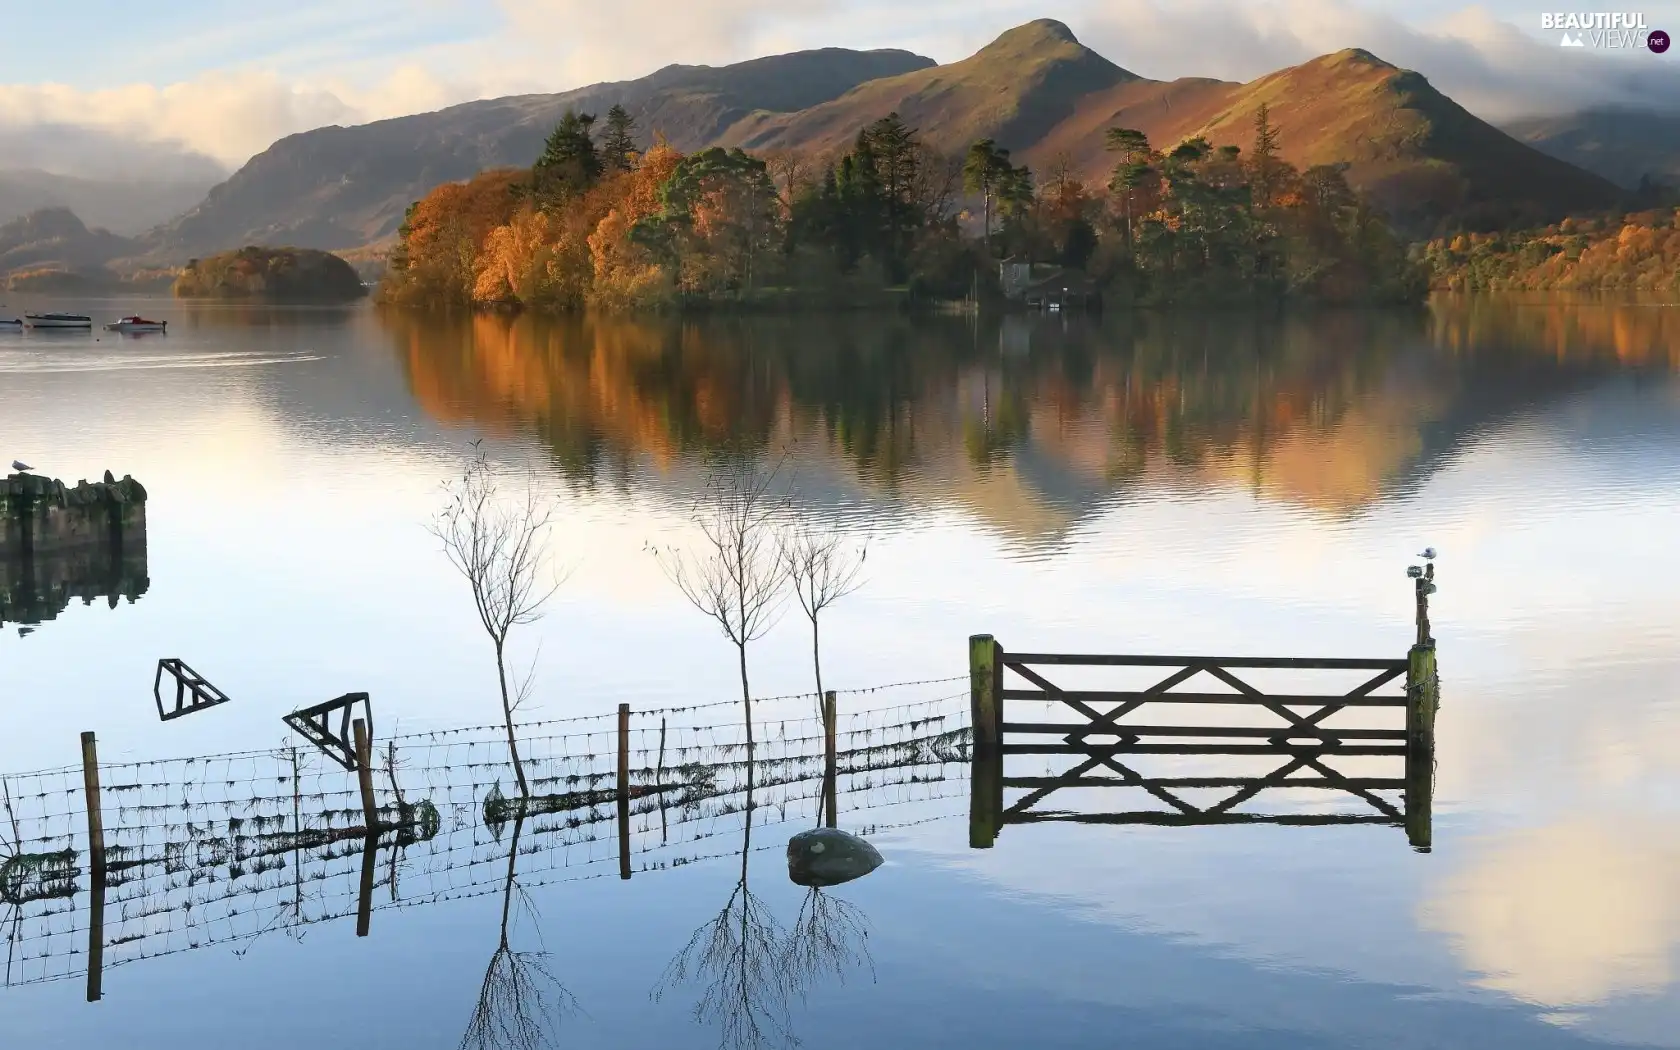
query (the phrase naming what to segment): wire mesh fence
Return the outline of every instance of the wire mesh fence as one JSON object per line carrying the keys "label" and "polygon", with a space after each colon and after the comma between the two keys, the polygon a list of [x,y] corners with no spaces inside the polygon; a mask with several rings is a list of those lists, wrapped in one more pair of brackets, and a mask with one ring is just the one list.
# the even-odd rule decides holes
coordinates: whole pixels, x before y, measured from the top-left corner
{"label": "wire mesh fence", "polygon": [[[859,699],[838,711],[831,739],[810,694],[755,701],[751,749],[739,700],[631,713],[623,734],[616,713],[519,724],[482,726],[397,734],[376,742],[370,766],[377,814],[371,839],[357,778],[307,743],[261,751],[99,766],[105,870],[94,877],[81,767],[0,776],[0,926],[4,926],[6,986],[86,975],[94,947],[104,969],[216,944],[242,951],[266,934],[299,937],[312,925],[358,913],[438,903],[504,891],[510,848],[516,848],[521,887],[660,871],[739,852],[734,840],[750,816],[754,827],[818,823],[827,782],[848,825],[903,826],[926,817],[894,818],[917,803],[967,797],[968,694],[941,691],[966,677],[847,690]],[[887,694],[911,689],[926,697],[887,704]],[[629,776],[618,778],[621,747]]]}

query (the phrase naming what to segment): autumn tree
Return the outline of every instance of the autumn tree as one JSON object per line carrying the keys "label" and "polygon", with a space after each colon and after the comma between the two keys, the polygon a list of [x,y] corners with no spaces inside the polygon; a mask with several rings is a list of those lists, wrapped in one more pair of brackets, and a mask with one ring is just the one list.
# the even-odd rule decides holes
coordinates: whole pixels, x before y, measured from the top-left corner
{"label": "autumn tree", "polygon": [[408,209],[398,240],[402,264],[391,272],[379,289],[382,300],[432,307],[464,305],[471,301],[477,278],[479,256],[491,231],[508,221],[524,205],[521,198],[529,180],[527,173],[517,169],[492,169],[466,181],[442,183]]}
{"label": "autumn tree", "polygon": [[778,231],[778,197],[764,162],[738,149],[711,148],[690,155],[678,162],[661,188],[662,210],[656,222],[644,223],[644,239],[660,245],[684,270],[683,287],[697,291],[752,289],[760,256],[775,242]]}

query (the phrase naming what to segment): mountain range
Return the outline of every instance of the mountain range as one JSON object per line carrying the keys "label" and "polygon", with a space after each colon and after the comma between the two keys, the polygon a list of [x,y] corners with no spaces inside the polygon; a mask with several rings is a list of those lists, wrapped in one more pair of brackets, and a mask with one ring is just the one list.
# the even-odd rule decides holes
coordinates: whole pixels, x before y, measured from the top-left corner
{"label": "mountain range", "polygon": [[1616,206],[1642,174],[1680,174],[1680,116],[1657,128],[1635,116],[1591,114],[1518,122],[1509,134],[1469,113],[1416,72],[1401,69],[1362,49],[1341,50],[1242,84],[1200,77],[1160,81],[1137,76],[1080,43],[1066,25],[1046,18],[1011,29],[969,58],[943,65],[906,51],[819,48],[718,67],[673,65],[636,80],[598,84],[561,93],[491,99],[353,127],[331,126],[285,137],[257,155],[186,211],[124,244],[137,258],[170,263],[248,243],[346,250],[391,239],[409,204],[437,184],[493,167],[530,164],[552,126],[568,108],[599,114],[619,103],[637,117],[643,146],[657,133],[683,151],[714,144],[832,154],[848,145],[864,124],[895,111],[935,149],[957,154],[978,138],[992,138],[1039,172],[1063,163],[1084,178],[1105,181],[1114,157],[1104,152],[1104,131],[1113,125],[1138,128],[1159,148],[1199,134],[1217,145],[1249,146],[1257,107],[1267,105],[1286,159],[1298,165],[1347,161],[1350,179],[1412,233],[1427,233],[1445,224],[1494,226]]}

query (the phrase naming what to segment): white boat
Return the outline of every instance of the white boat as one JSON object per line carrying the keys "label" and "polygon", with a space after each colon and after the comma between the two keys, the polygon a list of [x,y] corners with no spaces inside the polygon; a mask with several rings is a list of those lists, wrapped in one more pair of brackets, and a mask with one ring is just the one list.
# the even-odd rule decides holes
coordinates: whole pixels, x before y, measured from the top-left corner
{"label": "white boat", "polygon": [[25,322],[20,318],[0,318],[0,328],[21,328]]}
{"label": "white boat", "polygon": [[64,328],[62,329],[92,329],[92,318],[86,315],[55,313],[38,314],[27,313],[24,318],[25,325],[33,329]]}
{"label": "white boat", "polygon": [[128,332],[161,332],[166,330],[167,322],[154,321],[135,315],[130,315],[122,318],[116,322],[106,324],[104,328],[109,331]]}

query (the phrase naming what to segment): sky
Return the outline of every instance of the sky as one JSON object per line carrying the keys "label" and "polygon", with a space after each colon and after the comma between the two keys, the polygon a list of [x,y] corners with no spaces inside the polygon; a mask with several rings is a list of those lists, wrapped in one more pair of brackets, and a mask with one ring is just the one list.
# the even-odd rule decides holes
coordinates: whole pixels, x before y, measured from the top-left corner
{"label": "sky", "polygon": [[[1606,104],[1680,105],[1680,50],[1559,48],[1559,34],[1539,28],[1544,3],[1496,0],[1470,5],[1453,0],[925,0],[910,6],[894,0],[616,0],[297,0],[281,5],[253,5],[244,0],[174,0],[162,5],[122,0],[0,0],[0,23],[13,43],[71,33],[74,48],[7,47],[0,61],[0,167],[36,166],[79,174],[115,140],[147,144],[129,157],[147,170],[231,170],[284,135],[330,124],[353,124],[498,95],[563,90],[603,80],[636,78],[672,62],[717,64],[808,47],[904,48],[944,62],[962,59],[1011,26],[1045,16],[1063,21],[1087,44],[1135,73],[1160,78],[1194,75],[1246,80],[1329,51],[1356,45],[1415,70],[1482,117],[1492,120]],[[1633,0],[1649,28],[1680,32],[1680,0]]]}

